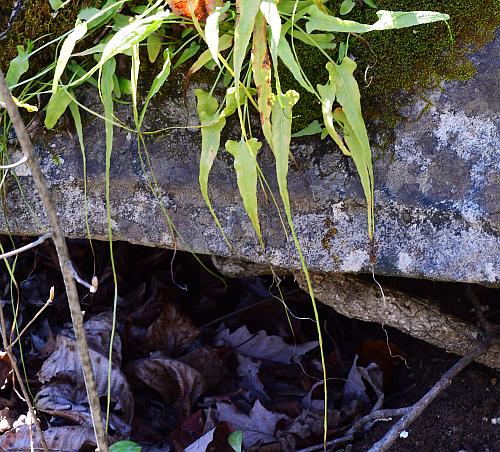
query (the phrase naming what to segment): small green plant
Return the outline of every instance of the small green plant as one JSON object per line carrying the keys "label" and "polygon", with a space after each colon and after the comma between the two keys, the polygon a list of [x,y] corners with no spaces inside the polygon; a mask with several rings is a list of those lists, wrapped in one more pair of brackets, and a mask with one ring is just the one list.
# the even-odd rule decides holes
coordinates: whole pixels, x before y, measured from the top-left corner
{"label": "small green plant", "polygon": [[[322,124],[315,121],[294,136],[318,134],[328,135],[344,154],[353,158],[366,199],[368,238],[373,243],[375,229],[374,206],[374,178],[370,145],[362,113],[359,87],[354,76],[357,64],[349,55],[349,35],[408,27],[449,19],[446,14],[424,11],[401,12],[377,11],[378,20],[369,25],[337,17],[326,0],[267,0],[205,1],[202,15],[197,8],[200,2],[178,2],[159,0],[138,6],[135,0],[107,0],[101,8],[86,8],[81,11],[73,29],[60,39],[56,60],[38,75],[51,74],[50,86],[42,84],[39,92],[49,91],[51,96],[46,109],[45,126],[50,130],[68,108],[75,122],[84,158],[85,154],[83,131],[79,109],[89,110],[76,99],[75,90],[85,82],[97,87],[103,106],[103,115],[93,112],[105,121],[106,141],[106,203],[111,255],[113,251],[110,202],[110,176],[114,127],[121,127],[137,134],[139,155],[149,161],[142,125],[151,100],[162,88],[173,69],[196,57],[188,72],[188,77],[204,67],[215,72],[213,87],[208,91],[196,90],[202,140],[199,175],[200,189],[208,207],[229,248],[231,244],[213,207],[208,193],[209,175],[221,146],[221,135],[228,117],[237,115],[240,127],[240,140],[228,140],[223,146],[233,158],[237,181],[243,204],[255,231],[258,243],[264,250],[265,236],[259,223],[257,187],[270,191],[258,163],[258,154],[264,145],[250,125],[253,113],[260,115],[261,134],[274,156],[281,207],[270,192],[280,214],[284,212],[284,231],[292,237],[302,266],[314,310],[323,364],[325,404],[324,428],[326,441],[327,406],[326,371],[320,325],[310,277],[295,228],[287,184],[294,107],[301,99],[293,88],[283,93],[279,68],[282,63],[291,73],[298,85],[316,98],[321,106]],[[313,86],[300,64],[295,45],[296,40],[324,54],[328,76],[322,84]],[[139,93],[138,84],[142,50],[151,63],[162,57],[162,67],[146,93]],[[16,88],[20,77],[27,69],[32,47],[27,46],[12,63],[10,87]],[[114,114],[114,103],[129,95],[135,124],[123,124]],[[129,58],[131,70],[128,77],[117,73],[117,56]],[[355,1],[346,0],[336,5],[341,16],[347,15],[356,5]],[[81,45],[91,34],[101,37],[90,47],[81,51]],[[181,38],[171,38],[171,27],[184,27]],[[54,8],[62,8],[68,2],[50,1]],[[219,97],[214,93],[223,84],[226,95]],[[344,34],[345,38],[337,48],[338,34]],[[185,5],[181,12],[175,7],[177,2]],[[371,0],[363,0],[370,7],[377,7]],[[115,318],[117,289],[115,276]],[[157,189],[155,180],[150,187]]]}

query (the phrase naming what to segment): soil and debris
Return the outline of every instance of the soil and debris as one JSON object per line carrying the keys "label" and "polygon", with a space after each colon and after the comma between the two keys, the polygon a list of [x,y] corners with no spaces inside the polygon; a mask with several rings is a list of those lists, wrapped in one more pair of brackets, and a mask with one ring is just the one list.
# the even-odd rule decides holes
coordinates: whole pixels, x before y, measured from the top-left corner
{"label": "soil and debris", "polygon": [[[109,443],[129,438],[142,446],[142,451],[232,451],[238,441],[246,451],[322,451],[324,399],[318,342],[310,300],[290,278],[259,277],[232,279],[218,275],[208,258],[117,242],[113,243],[118,287],[116,325],[113,321],[114,280],[108,242],[69,241],[71,257],[79,275],[88,282],[96,274],[100,286],[94,295],[81,286],[81,304],[85,314],[85,326],[104,418],[108,412]],[[14,347],[15,354],[32,396],[49,450],[88,451],[96,447],[90,414],[66,298],[56,253],[50,241],[0,265],[0,298],[11,343],[28,326]],[[415,403],[458,358],[396,331],[342,317],[325,306],[320,306],[328,375],[328,440],[345,435],[356,420],[376,407],[397,408]],[[391,451],[500,451],[500,373],[474,363],[456,378],[451,387],[404,433]],[[0,450],[30,450],[30,442],[38,437],[12,374],[9,359],[3,352],[0,356]],[[389,421],[366,424],[363,431],[356,432],[355,440],[342,445],[343,450],[366,451],[376,442],[391,425]],[[0,237],[3,251],[29,243],[33,239]],[[490,304],[488,318],[497,320],[500,305]],[[415,282],[391,281],[403,287],[407,284],[415,291]],[[446,285],[449,300],[457,294]],[[489,298],[499,294],[491,289]]]}

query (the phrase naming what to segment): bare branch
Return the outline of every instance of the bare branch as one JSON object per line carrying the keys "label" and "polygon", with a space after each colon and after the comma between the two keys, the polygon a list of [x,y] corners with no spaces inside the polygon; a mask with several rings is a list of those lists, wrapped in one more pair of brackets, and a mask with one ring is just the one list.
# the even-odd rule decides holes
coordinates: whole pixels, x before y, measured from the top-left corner
{"label": "bare branch", "polygon": [[17,249],[1,254],[0,255],[0,259],[4,259],[21,253],[29,250],[41,244],[46,240],[52,236],[52,233],[48,233],[40,237],[35,241],[29,244]]}
{"label": "bare branch", "polygon": [[51,287],[50,292],[49,298],[48,299],[44,305],[33,317],[18,335],[15,340],[11,342],[8,346],[9,349],[12,349],[14,346],[21,338],[36,320],[45,310],[52,302],[54,298],[54,287]]}
{"label": "bare branch", "polygon": [[75,337],[81,361],[83,373],[98,449],[102,452],[108,452],[106,435],[102,418],[99,400],[83,323],[83,316],[73,275],[71,263],[65,240],[65,236],[57,216],[57,212],[52,200],[42,172],[36,159],[32,143],[18,110],[13,101],[5,80],[3,73],[0,69],[0,96],[3,100],[15,130],[24,155],[41,199],[52,231],[52,237],[57,253],[66,289],[71,315]]}
{"label": "bare branch", "polygon": [[88,283],[79,276],[76,270],[71,262],[69,262],[68,265],[70,268],[72,272],[73,277],[78,283],[82,285],[88,289],[90,293],[94,293],[97,291],[98,281],[96,276],[93,276],[91,284]]}
{"label": "bare branch", "polygon": [[400,433],[404,430],[427,408],[429,404],[451,384],[453,378],[477,358],[485,353],[492,344],[494,342],[490,339],[483,343],[478,348],[462,358],[444,374],[432,388],[402,416],[400,420],[394,424],[381,440],[380,440],[369,449],[369,452],[383,452],[389,449],[400,436]]}
{"label": "bare branch", "polygon": [[[404,415],[411,408],[406,408],[377,410],[356,420],[346,435],[332,440],[326,443],[327,450],[328,450],[354,440],[354,436],[355,432],[359,431],[367,424],[379,421],[385,421],[392,420],[392,417],[398,417]],[[323,443],[301,449],[297,452],[313,452],[323,450],[325,445]]]}
{"label": "bare branch", "polygon": [[15,168],[27,162],[27,158],[28,157],[24,156],[20,160],[12,164],[4,165],[0,165],[0,170],[6,170]]}
{"label": "bare branch", "polygon": [[34,423],[36,429],[40,436],[41,445],[44,451],[48,452],[47,445],[42,430],[32,403],[25,385],[18,367],[16,359],[8,345],[7,331],[6,326],[2,303],[0,303],[0,320],[1,334],[3,345],[11,364],[12,369],[20,386],[23,397],[28,407],[29,412]]}

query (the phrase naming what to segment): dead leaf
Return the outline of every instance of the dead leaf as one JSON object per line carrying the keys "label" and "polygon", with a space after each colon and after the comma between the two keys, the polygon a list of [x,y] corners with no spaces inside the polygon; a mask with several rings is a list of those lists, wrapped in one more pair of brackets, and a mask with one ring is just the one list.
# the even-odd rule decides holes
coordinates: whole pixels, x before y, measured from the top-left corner
{"label": "dead leaf", "polygon": [[232,403],[217,402],[217,414],[219,422],[224,421],[228,422],[234,430],[239,430],[243,431],[243,445],[247,448],[258,443],[260,444],[276,441],[275,435],[276,425],[281,419],[287,419],[287,417],[281,414],[269,411],[257,400],[248,415],[240,412]]}
{"label": "dead leaf", "polygon": [[232,430],[227,422],[220,422],[216,427],[213,433],[212,441],[208,444],[206,448],[206,452],[234,452],[234,450],[229,443],[229,437],[232,432]]}
{"label": "dead leaf", "polygon": [[[36,407],[38,410],[56,417],[66,419],[81,426],[93,427],[93,420],[87,403],[79,404],[73,401],[80,396],[75,392],[80,391],[75,385],[68,383],[58,381],[43,386],[36,396]],[[129,436],[131,431],[130,421],[127,422],[123,420],[116,414],[111,411],[109,421],[110,430],[116,432],[112,437],[119,438],[125,438]]]}
{"label": "dead leaf", "polygon": [[215,341],[215,345],[224,346],[222,345],[233,347],[240,353],[245,356],[287,364],[296,360],[300,360],[301,356],[318,346],[318,341],[313,341],[294,346],[295,345],[286,344],[280,336],[268,336],[265,331],[259,331],[254,334],[250,333],[245,325],[231,333],[227,327],[216,335]]}
{"label": "dead leaf", "polygon": [[263,385],[259,377],[260,365],[260,361],[255,359],[238,354],[237,358],[239,363],[237,371],[238,376],[240,377],[242,386],[250,392],[252,400],[258,399],[266,403],[270,401],[269,397],[266,393]]}
{"label": "dead leaf", "polygon": [[365,382],[371,387],[377,396],[377,400],[376,404],[381,406],[383,402],[382,377],[382,373],[380,369],[376,364],[372,363],[365,367],[357,365],[358,356],[356,355],[354,359],[353,364],[349,372],[347,380],[343,388],[343,400],[342,411],[348,414],[352,414],[372,404],[367,392],[367,388]]}
{"label": "dead leaf", "polygon": [[175,357],[183,354],[196,338],[199,334],[199,330],[195,326],[189,317],[182,312],[176,305],[169,303],[164,306],[160,315],[148,329],[146,339],[149,351],[153,351],[160,350],[170,356]]}
{"label": "dead leaf", "polygon": [[184,451],[188,445],[192,444],[197,438],[201,438],[203,436],[205,423],[203,412],[201,410],[192,414],[183,420],[177,428],[170,434],[169,439],[176,451]]}
{"label": "dead leaf", "polygon": [[55,338],[53,334],[49,323],[47,319],[42,320],[36,327],[32,329],[30,334],[32,343],[37,357],[41,359],[45,359],[53,353],[56,347]]}
{"label": "dead leaf", "polygon": [[[56,348],[54,352],[43,364],[37,378],[43,383],[51,383],[44,392],[43,387],[38,396],[42,407],[49,401],[42,402],[42,397],[51,400],[50,405],[52,410],[67,411],[68,398],[75,405],[87,405],[87,399],[82,370],[75,340],[63,335],[57,335],[56,340]],[[111,399],[113,412],[118,415],[124,424],[130,425],[133,417],[134,409],[134,400],[128,382],[120,369],[113,364],[111,368]],[[107,396],[108,390],[108,359],[101,354],[89,348],[90,357],[93,367],[99,397]],[[71,391],[66,387],[72,384]]]}
{"label": "dead leaf", "polygon": [[365,367],[372,363],[378,364],[383,374],[384,386],[387,386],[392,380],[396,367],[403,362],[403,353],[398,346],[392,343],[388,343],[383,340],[367,340],[362,343],[357,352],[359,357],[358,364]]}
{"label": "dead leaf", "polygon": [[0,411],[0,434],[11,429],[16,418],[15,412],[8,407],[6,407],[1,410]]}
{"label": "dead leaf", "polygon": [[219,356],[216,350],[208,347],[200,347],[177,359],[197,370],[202,376],[208,391],[212,389],[216,389],[220,383],[223,377],[227,372],[226,366]]}
{"label": "dead leaf", "polygon": [[[85,445],[95,447],[96,444],[94,432],[92,428],[77,426],[65,426],[63,427],[52,427],[44,431],[43,434],[49,450],[60,451],[78,451]],[[23,452],[32,450],[31,447],[30,436],[32,437],[35,450],[42,450],[40,437],[33,426],[24,425],[16,429],[11,430],[3,434],[0,438],[0,450],[12,452],[21,451]],[[32,429],[30,435],[30,428]]]}
{"label": "dead leaf", "polygon": [[163,358],[146,358],[129,363],[126,368],[127,374],[134,378],[138,379],[156,391],[162,398],[167,403],[175,406],[179,416],[182,420],[189,415],[194,404],[201,395],[205,387],[203,379],[199,372],[191,367],[177,360],[161,357]]}
{"label": "dead leaf", "polygon": [[215,428],[208,432],[200,438],[188,446],[185,450],[185,452],[205,452],[210,442],[212,442],[214,436]]}
{"label": "dead leaf", "polygon": [[[109,356],[109,350],[112,326],[112,312],[103,312],[91,318],[84,323],[84,327],[87,337],[89,347],[95,351],[105,356]],[[113,341],[113,350],[112,361],[117,367],[121,367],[122,351],[121,339],[119,334],[115,334]]]}
{"label": "dead leaf", "polygon": [[216,0],[167,0],[167,2],[172,9],[173,13],[177,15],[181,15],[190,18],[192,13],[194,14],[198,21],[204,21],[213,10],[215,7]]}
{"label": "dead leaf", "polygon": [[9,379],[9,377],[12,371],[11,363],[7,353],[5,352],[0,351],[0,386],[5,386]]}

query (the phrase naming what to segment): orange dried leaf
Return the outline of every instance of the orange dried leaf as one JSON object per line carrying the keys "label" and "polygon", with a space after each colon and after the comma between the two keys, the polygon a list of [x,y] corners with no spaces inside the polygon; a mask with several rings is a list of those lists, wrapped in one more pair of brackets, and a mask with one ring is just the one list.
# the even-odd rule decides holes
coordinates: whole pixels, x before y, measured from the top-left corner
{"label": "orange dried leaf", "polygon": [[174,14],[191,18],[193,13],[198,21],[205,21],[209,14],[214,10],[215,6],[216,0],[166,0],[172,10]]}

